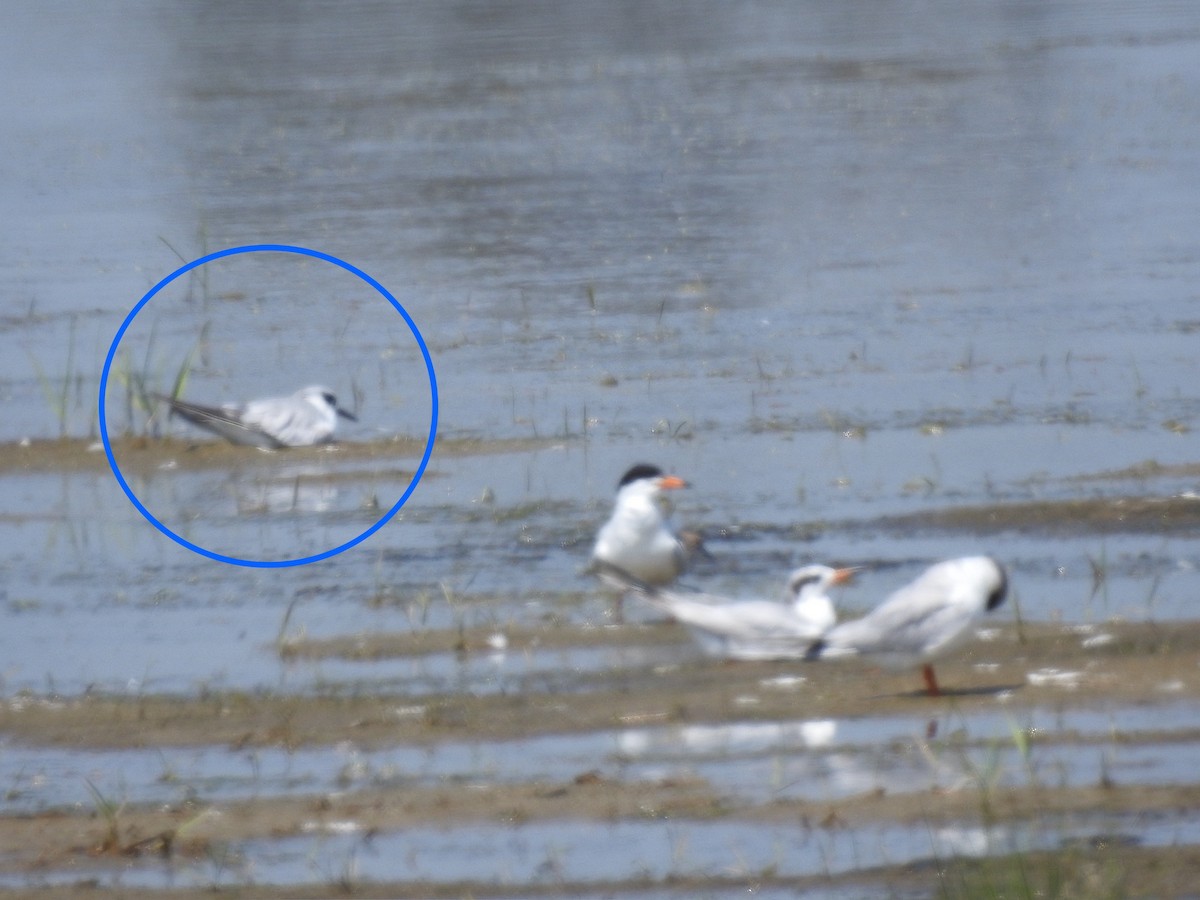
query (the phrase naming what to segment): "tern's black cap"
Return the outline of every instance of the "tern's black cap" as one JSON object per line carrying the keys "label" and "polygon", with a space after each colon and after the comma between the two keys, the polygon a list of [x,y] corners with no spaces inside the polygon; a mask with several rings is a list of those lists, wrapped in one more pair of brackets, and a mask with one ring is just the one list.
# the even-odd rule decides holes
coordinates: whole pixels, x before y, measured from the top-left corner
{"label": "tern's black cap", "polygon": [[649,464],[642,463],[633,466],[623,475],[618,484],[618,489],[623,487],[638,480],[661,477],[664,473],[659,467]]}

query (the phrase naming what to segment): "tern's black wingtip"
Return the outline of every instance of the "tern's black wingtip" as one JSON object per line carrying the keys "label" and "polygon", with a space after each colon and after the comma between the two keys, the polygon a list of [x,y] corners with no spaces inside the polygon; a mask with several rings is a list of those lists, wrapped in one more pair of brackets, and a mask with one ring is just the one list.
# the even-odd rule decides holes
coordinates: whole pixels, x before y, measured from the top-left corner
{"label": "tern's black wingtip", "polygon": [[997,571],[999,578],[998,583],[988,596],[986,607],[987,611],[993,611],[1003,603],[1007,595],[1008,587],[1008,578],[1006,570],[1004,566],[996,560],[992,559]]}

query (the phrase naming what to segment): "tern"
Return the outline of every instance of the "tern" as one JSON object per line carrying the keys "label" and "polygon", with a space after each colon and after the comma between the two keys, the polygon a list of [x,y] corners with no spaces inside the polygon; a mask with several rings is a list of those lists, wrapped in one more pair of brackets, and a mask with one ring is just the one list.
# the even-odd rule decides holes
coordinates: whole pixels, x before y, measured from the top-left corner
{"label": "tern", "polygon": [[252,400],[242,404],[231,403],[216,407],[191,403],[159,394],[154,395],[169,405],[171,413],[236,444],[253,446],[265,449],[310,446],[331,442],[339,416],[357,422],[356,416],[337,406],[336,396],[328,389],[320,386],[308,386],[287,397]]}
{"label": "tern", "polygon": [[687,626],[703,650],[712,656],[735,660],[776,660],[804,658],[814,641],[827,632],[837,621],[837,613],[827,593],[830,588],[849,582],[856,570],[852,568],[834,568],[823,565],[809,565],[794,570],[789,577],[784,602],[765,599],[740,601],[706,594],[667,591],[631,581],[631,586],[653,604]]}
{"label": "tern", "polygon": [[891,594],[883,603],[863,618],[836,625],[809,648],[808,659],[860,655],[893,669],[921,665],[927,692],[933,697],[941,694],[931,662],[965,641],[971,635],[971,626],[986,612],[994,610],[1004,601],[1007,591],[1007,578],[1004,568],[990,557],[976,556],[946,560],[933,565],[912,582]]}
{"label": "tern", "polygon": [[619,577],[612,577],[611,570],[630,575],[634,579],[651,587],[660,587],[672,583],[685,568],[690,552],[701,544],[697,535],[683,540],[670,526],[672,506],[666,492],[688,487],[687,482],[678,476],[665,474],[655,465],[639,464],[630,468],[619,481],[613,513],[598,533],[588,571],[596,573],[623,591],[629,586]]}

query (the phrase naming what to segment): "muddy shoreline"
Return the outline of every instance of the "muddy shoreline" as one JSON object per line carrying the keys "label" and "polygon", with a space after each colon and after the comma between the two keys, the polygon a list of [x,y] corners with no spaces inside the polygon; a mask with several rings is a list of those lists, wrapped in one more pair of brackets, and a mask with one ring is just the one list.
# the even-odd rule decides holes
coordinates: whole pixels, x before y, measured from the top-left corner
{"label": "muddy shoreline", "polygon": [[[772,721],[795,718],[851,717],[906,713],[931,716],[950,707],[961,710],[993,707],[998,701],[1011,709],[1069,702],[1074,708],[1093,703],[1200,700],[1195,658],[1200,651],[1200,622],[1108,623],[1092,625],[1002,624],[985,630],[986,638],[937,666],[945,697],[925,697],[915,673],[887,672],[854,660],[825,663],[722,663],[696,655],[683,665],[589,673],[574,690],[530,688],[507,696],[373,694],[312,697],[265,693],[212,693],[202,696],[73,697],[63,698],[18,695],[0,704],[0,730],[14,740],[36,744],[111,748],[177,746],[206,743],[294,748],[352,738],[363,747],[398,743],[435,744],[451,735],[490,742],[547,733],[561,734],[657,722]],[[458,652],[485,652],[487,638],[495,628],[296,642],[286,652],[310,657],[411,655],[449,648]],[[612,628],[605,639],[633,644],[687,641],[687,633],[673,624]],[[581,645],[606,631],[583,628],[549,633],[563,647],[570,632]],[[793,690],[763,690],[762,683],[779,676],[801,676]],[[1080,674],[1071,682],[1030,679],[1030,673],[1071,670]],[[513,632],[512,652],[540,640],[534,632]]]}
{"label": "muddy shoreline", "polygon": [[[937,667],[945,697],[926,697],[916,673],[882,671],[860,662],[727,664],[702,657],[685,630],[671,623],[516,624],[346,633],[318,639],[290,634],[260,648],[284,667],[436,660],[452,669],[500,653],[517,658],[608,649],[640,662],[577,671],[569,666],[517,675],[502,692],[451,691],[416,693],[347,683],[288,690],[68,695],[21,691],[0,702],[0,731],[10,746],[87,751],[214,749],[220,753],[292,752],[349,745],[366,752],[406,746],[435,753],[442,744],[489,746],[541,736],[586,736],[646,728],[912,718],[912,732],[896,750],[910,754],[995,753],[995,739],[957,736],[954,723],[974,714],[1162,709],[1163,728],[1089,734],[1042,732],[1024,738],[1036,749],[1168,746],[1200,743],[1200,726],[1169,727],[1169,710],[1200,707],[1200,620],[1024,622],[1012,603],[987,622],[978,639]],[[53,884],[57,896],[91,896],[102,874],[204,866],[225,854],[237,861],[241,844],[286,841],[351,827],[364,844],[415,828],[569,822],[660,822],[798,823],[804,833],[829,835],[891,825],[922,830],[991,825],[1060,828],[1080,817],[1110,815],[1117,821],[1187,819],[1200,805],[1196,784],[1033,783],[987,788],[968,782],[911,791],[870,790],[826,802],[786,796],[755,800],[728,793],[700,777],[624,778],[600,760],[568,774],[510,782],[452,778],[437,784],[403,782],[208,800],[200,790],[181,802],[133,803],[114,796],[0,816],[0,877],[21,885]],[[764,868],[743,873],[577,882],[549,879],[515,883],[330,880],[260,888],[247,880],[220,883],[219,892],[235,896],[619,896],[656,890],[679,896],[754,888],[791,891],[851,888],[965,896],[1013,879],[1015,871],[1033,884],[1078,883],[1080,894],[1180,895],[1191,888],[1181,873],[1198,860],[1194,845],[1145,846],[1135,839],[974,859],[964,856],[790,878]],[[1184,533],[1200,526],[1200,503],[1192,498],[1139,496],[961,506],[872,520],[812,524],[812,529],[893,533],[1034,534]],[[273,465],[276,456],[215,443],[133,441],[115,447],[124,467]],[[0,472],[103,470],[107,458],[85,441],[0,446]],[[420,441],[384,441],[286,454],[386,462],[420,453]],[[438,453],[465,455],[529,451],[529,442],[439,441]],[[209,887],[123,890],[126,896],[165,897],[211,896]],[[1146,466],[1135,477],[1178,476],[1183,472]]]}
{"label": "muddy shoreline", "polygon": [[[937,667],[945,697],[926,697],[916,673],[883,671],[857,661],[726,664],[703,657],[684,629],[671,623],[512,624],[343,634],[324,638],[284,635],[261,651],[288,666],[440,659],[463,665],[499,652],[519,657],[594,650],[631,651],[644,662],[590,671],[564,667],[520,677],[504,691],[420,693],[342,685],[298,694],[271,690],[127,695],[17,693],[0,704],[0,731],[12,745],[86,751],[214,749],[233,755],[351,745],[365,752],[407,746],[435,753],[442,744],[488,746],[535,737],[616,733],[627,729],[911,717],[914,731],[895,752],[994,754],[994,741],[956,737],[953,723],[973,714],[1161,708],[1200,707],[1200,620],[1024,622],[1012,603],[987,622],[980,638]],[[207,870],[214,858],[241,861],[241,845],[267,846],[351,827],[363,846],[418,828],[511,827],[540,822],[800,823],[802,832],[828,837],[888,826],[926,831],[980,826],[1062,831],[1075,819],[1108,815],[1116,821],[1187,819],[1200,805],[1196,784],[1028,784],[984,789],[972,782],[904,792],[873,790],[827,802],[785,797],[755,801],[727,793],[697,776],[626,780],[599,760],[568,775],[512,783],[453,779],[437,785],[406,783],[208,801],[201,792],[180,803],[127,803],[118,797],[0,817],[0,874],[26,886],[48,878],[59,896],[91,896],[102,873]],[[616,896],[662,891],[679,896],[753,888],[819,892],[841,888],[968,897],[1019,877],[1032,884],[1078,883],[1083,894],[1185,896],[1191,885],[1182,874],[1197,857],[1193,844],[1159,846],[1124,840],[976,859],[961,856],[793,878],[766,869],[700,878],[688,875],[589,882],[523,880],[519,883],[339,880],[258,887],[247,878],[222,881],[219,890],[232,896],[388,895],[417,897]],[[820,523],[811,528],[890,532],[1081,534],[1180,532],[1200,526],[1200,503],[1188,497],[1130,497],[956,507],[862,522]],[[1200,726],[1090,735],[1043,733],[1026,736],[1035,748],[1094,747],[1192,746],[1200,741]],[[237,459],[253,465],[270,455],[219,445],[128,447],[141,465],[159,467],[172,459],[216,468]],[[38,466],[91,466],[106,460],[78,442],[66,442],[55,452],[34,454]],[[398,455],[391,442],[308,452],[349,452],[366,461]],[[459,454],[523,451],[528,447],[467,441],[454,446]],[[173,888],[127,893],[151,898],[207,896],[213,888]],[[0,459],[27,460],[32,448],[10,448]]]}
{"label": "muddy shoreline", "polygon": [[[1200,621],[1163,623],[999,624],[938,670],[947,695],[933,699],[918,691],[916,673],[888,673],[854,662],[727,664],[696,657],[678,665],[604,673],[569,694],[531,689],[511,696],[405,696],[300,697],[283,694],[214,693],[207,696],[74,697],[14,696],[0,706],[0,729],[12,743],[99,749],[223,745],[233,752],[270,746],[290,750],[350,741],[357,747],[435,746],[444,741],[488,742],[650,725],[912,715],[914,721],[949,723],[969,711],[1162,705],[1200,702]],[[759,802],[731,799],[699,778],[670,778],[647,782],[613,777],[599,769],[583,769],[566,781],[395,786],[209,803],[199,797],[180,804],[123,804],[112,818],[89,806],[0,817],[0,873],[64,872],[76,867],[183,864],[248,840],[279,840],[349,823],[364,836],[435,825],[573,820],[756,821],[800,822],[819,832],[889,822],[925,828],[979,820],[982,795],[978,786],[898,793],[877,790],[831,802],[784,798]],[[1179,815],[1200,806],[1200,789],[1193,785],[1130,785],[1102,783],[1061,787],[1033,784],[988,792],[988,816],[995,822],[1051,821],[1106,811],[1127,816]],[[378,658],[444,652],[483,653],[493,628],[464,631],[383,634],[290,643],[285,653],[303,658]],[[648,887],[633,877],[627,882],[596,885],[369,884],[336,886],[339,893],[405,896],[619,895]],[[664,625],[510,631],[510,653],[543,642],[557,646],[601,641],[654,645],[688,640],[680,627]],[[1167,895],[1181,887],[1167,872],[1193,850],[1134,846],[1103,848],[1102,856]],[[782,880],[765,873],[726,881],[730,890],[748,884],[830,888],[840,884],[930,884],[930,873],[908,864],[847,876]],[[1053,873],[1077,865],[1092,873],[1099,849],[1045,857]],[[943,865],[939,875],[969,880],[998,861],[961,859]],[[221,888],[235,896],[306,896],[322,890],[309,888]],[[685,878],[658,886],[686,895],[690,887],[720,890],[721,879],[692,883]],[[1070,681],[1032,677],[1050,671],[1077,673]],[[1105,740],[1145,741],[1147,734],[1124,736],[1118,730]],[[786,691],[771,687],[781,676],[798,676]],[[186,897],[196,892],[166,890],[142,896]],[[1030,853],[1019,860],[1036,873],[1040,856]],[[56,888],[65,896],[83,896],[90,887]],[[1166,739],[1196,741],[1197,734],[1172,731]],[[1051,733],[1030,738],[1043,743],[1061,739]],[[933,732],[930,745],[955,738]]]}
{"label": "muddy shoreline", "polygon": [[[1151,461],[1125,470],[1078,476],[1076,481],[1137,482],[1142,491],[1131,495],[1039,501],[1015,501],[942,507],[917,513],[860,520],[806,522],[802,529],[809,537],[820,531],[864,531],[896,533],[953,532],[981,535],[1005,533],[1059,536],[1084,534],[1177,534],[1200,530],[1200,498],[1193,496],[1146,496],[1146,483],[1156,478],[1200,477],[1200,465],[1162,465]],[[414,471],[393,466],[396,459],[420,460],[425,441],[411,437],[397,436],[368,442],[341,442],[322,447],[267,452],[216,441],[125,437],[112,440],[113,454],[124,473],[147,473],[166,470],[219,470],[240,467],[271,469],[282,463],[311,462],[335,458],[340,462],[376,463],[369,473],[411,479]],[[63,439],[0,443],[0,474],[103,471],[109,466],[103,446],[98,440]],[[563,445],[563,439],[486,439],[438,436],[436,454],[450,458],[529,452]],[[306,474],[303,479],[317,482],[361,478],[360,473]],[[424,477],[439,477],[435,466]],[[740,531],[753,530],[753,525],[743,524]]]}
{"label": "muddy shoreline", "polygon": [[[214,469],[219,470],[239,465],[277,465],[282,462],[316,461],[334,456],[340,461],[375,461],[386,463],[397,458],[419,461],[424,451],[426,439],[400,435],[370,441],[333,443],[328,445],[271,451],[233,445],[224,441],[204,439],[189,440],[172,437],[154,438],[130,436],[114,438],[109,442],[113,453],[123,471],[146,472],[176,467],[192,470]],[[65,472],[105,471],[109,466],[103,443],[98,439],[62,438],[0,443],[0,473]],[[553,446],[561,441],[527,439],[493,440],[439,435],[435,441],[438,456],[459,457],[523,452]]]}

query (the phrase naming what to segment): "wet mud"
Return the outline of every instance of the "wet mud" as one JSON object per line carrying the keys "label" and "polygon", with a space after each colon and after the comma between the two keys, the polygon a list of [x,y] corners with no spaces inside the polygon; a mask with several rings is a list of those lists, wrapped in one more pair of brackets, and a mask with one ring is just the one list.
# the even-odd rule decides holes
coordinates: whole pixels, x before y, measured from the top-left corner
{"label": "wet mud", "polygon": [[[334,459],[346,462],[373,461],[385,464],[397,458],[419,460],[425,448],[425,440],[402,435],[373,441],[340,442],[314,447],[291,448],[275,451],[239,446],[221,440],[201,439],[193,441],[173,438],[122,437],[110,441],[113,455],[123,471],[146,472],[174,468],[189,470],[222,469],[239,466],[268,466],[284,462],[288,463]],[[0,473],[71,472],[103,471],[109,465],[102,441],[65,438],[32,440],[0,444]],[[438,455],[453,458],[476,455],[528,451],[550,446],[552,442],[531,439],[491,440],[438,437],[436,444]]]}
{"label": "wet mud", "polygon": [[960,530],[979,535],[1003,533],[1033,534],[1061,536],[1078,534],[1082,531],[1095,534],[1136,533],[1157,534],[1194,531],[1200,528],[1200,499],[1189,496],[1163,497],[1131,497],[1118,497],[964,506],[874,520],[870,526],[896,532]]}
{"label": "wet mud", "polygon": [[[939,668],[945,696],[932,698],[921,693],[917,673],[884,672],[857,662],[727,664],[687,653],[679,664],[598,672],[574,685],[533,685],[512,696],[409,696],[401,694],[325,697],[224,693],[201,696],[82,697],[14,696],[0,706],[0,730],[10,742],[78,750],[215,746],[236,754],[273,747],[288,753],[349,742],[364,750],[403,745],[436,749],[448,741],[480,744],[626,729],[805,720],[870,721],[902,716],[913,728],[899,744],[933,758],[953,752],[988,753],[1008,740],[965,736],[959,723],[976,713],[1000,710],[1014,722],[1032,710],[1116,710],[1109,731],[1091,736],[1026,728],[1021,738],[1039,750],[1063,742],[1074,748],[1174,743],[1185,753],[1200,740],[1200,721],[1171,728],[1170,708],[1200,702],[1200,622],[1065,624],[1001,622]],[[319,792],[208,801],[199,792],[175,803],[137,804],[97,795],[92,805],[0,817],[0,872],[36,880],[38,873],[193,865],[246,844],[349,828],[369,846],[373,836],[472,823],[518,828],[537,822],[802,823],[804,830],[830,835],[883,826],[935,829],[983,820],[990,827],[1108,815],[1144,820],[1188,814],[1200,804],[1198,786],[1128,784],[1100,775],[1091,783],[1052,783],[1032,778],[1001,786],[970,776],[917,790],[872,789],[827,799],[781,796],[755,801],[731,794],[699,774],[630,779],[599,759],[596,766],[517,781],[451,780],[438,784],[397,783]],[[1132,884],[1170,896],[1182,883],[1171,872],[1190,852],[1113,838],[1044,857],[1032,851],[1003,862],[956,858],[939,866],[937,876],[951,894],[975,882],[993,885],[1019,868],[1027,878],[1089,878],[1108,889]],[[491,652],[497,630],[469,629],[291,641],[278,649],[288,659],[382,659],[449,652],[463,657]],[[631,875],[628,882],[487,884],[408,882],[329,885],[340,892],[415,896],[618,895],[656,888],[681,897],[702,884],[682,877],[649,882]],[[507,653],[525,653],[538,645],[687,646],[685,631],[665,622],[653,625],[507,630]],[[703,880],[705,891],[759,885],[818,890],[847,885],[931,885],[930,872],[912,863],[816,877],[785,878],[768,870]],[[1122,730],[1120,708],[1163,708],[1163,729]],[[93,889],[84,882],[55,888],[62,896],[83,896]],[[194,896],[166,889],[145,896]],[[248,886],[222,888],[240,897]]]}

